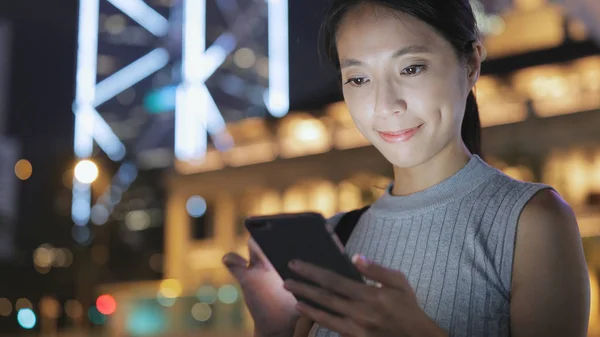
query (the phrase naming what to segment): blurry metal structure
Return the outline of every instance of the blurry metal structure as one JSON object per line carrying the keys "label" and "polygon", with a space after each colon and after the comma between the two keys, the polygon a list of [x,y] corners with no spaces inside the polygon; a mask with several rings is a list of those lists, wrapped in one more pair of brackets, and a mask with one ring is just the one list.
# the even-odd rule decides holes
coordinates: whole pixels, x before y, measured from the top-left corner
{"label": "blurry metal structure", "polygon": [[[231,138],[224,124],[240,111],[265,110],[273,116],[282,117],[289,111],[288,5],[286,1],[273,0],[262,2],[249,1],[233,2],[215,1],[216,7],[207,6],[207,0],[183,0],[164,2],[137,0],[80,0],[79,17],[78,61],[76,79],[74,151],[77,157],[84,159],[92,156],[95,141],[110,160],[121,161],[126,157],[137,165],[154,161],[143,159],[150,152],[161,151],[160,167],[170,166],[173,157],[164,155],[165,146],[180,161],[204,161],[207,145],[207,133],[211,136],[213,145],[222,151],[231,147]],[[86,226],[90,219],[92,198],[89,186],[74,180],[72,218],[77,226]],[[150,105],[164,104],[165,100],[175,102],[157,114],[152,114]],[[149,103],[147,95],[154,89],[161,89],[161,94]]]}
{"label": "blurry metal structure", "polygon": [[16,141],[10,138],[4,133],[7,131],[5,127],[7,120],[6,108],[8,99],[8,79],[10,78],[11,30],[11,26],[9,22],[0,19],[0,187],[0,261],[10,258],[14,253],[14,243],[16,232],[15,226],[16,226],[18,191],[17,179],[15,176],[14,166],[18,159],[20,149]]}

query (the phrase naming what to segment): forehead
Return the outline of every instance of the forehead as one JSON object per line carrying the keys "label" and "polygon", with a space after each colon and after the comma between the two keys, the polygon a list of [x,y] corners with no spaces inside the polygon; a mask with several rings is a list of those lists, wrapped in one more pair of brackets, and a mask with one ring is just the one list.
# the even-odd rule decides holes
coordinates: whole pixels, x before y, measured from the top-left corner
{"label": "forehead", "polygon": [[433,51],[447,50],[451,47],[449,43],[435,31],[435,29],[424,22],[408,14],[373,4],[362,4],[350,10],[340,23],[336,35],[338,53],[341,58],[347,55],[358,57],[357,53],[375,52],[379,50],[393,50],[412,45],[424,45]]}

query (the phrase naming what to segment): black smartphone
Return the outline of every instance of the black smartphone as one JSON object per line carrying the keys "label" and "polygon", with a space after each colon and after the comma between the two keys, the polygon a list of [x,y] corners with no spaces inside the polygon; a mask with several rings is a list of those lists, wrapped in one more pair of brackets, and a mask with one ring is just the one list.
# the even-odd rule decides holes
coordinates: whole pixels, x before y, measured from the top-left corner
{"label": "black smartphone", "polygon": [[[364,279],[348,257],[340,248],[334,240],[333,234],[326,228],[326,220],[321,214],[309,212],[308,213],[288,214],[254,217],[248,218],[245,222],[246,227],[252,237],[260,247],[283,280],[292,279],[314,285],[314,283],[303,278],[289,269],[287,264],[294,259],[301,260],[335,272],[350,279],[363,283]],[[305,298],[297,297],[297,300],[330,313],[337,314]]]}

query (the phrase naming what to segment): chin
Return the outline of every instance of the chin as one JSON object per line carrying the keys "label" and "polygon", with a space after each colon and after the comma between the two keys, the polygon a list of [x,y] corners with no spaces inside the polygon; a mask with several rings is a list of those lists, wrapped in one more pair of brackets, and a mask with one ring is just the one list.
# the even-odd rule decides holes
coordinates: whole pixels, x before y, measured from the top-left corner
{"label": "chin", "polygon": [[428,155],[428,151],[418,150],[415,148],[402,148],[390,149],[388,145],[388,148],[383,149],[379,148],[378,149],[387,160],[394,166],[400,168],[411,168],[416,167],[428,161],[432,157]]}

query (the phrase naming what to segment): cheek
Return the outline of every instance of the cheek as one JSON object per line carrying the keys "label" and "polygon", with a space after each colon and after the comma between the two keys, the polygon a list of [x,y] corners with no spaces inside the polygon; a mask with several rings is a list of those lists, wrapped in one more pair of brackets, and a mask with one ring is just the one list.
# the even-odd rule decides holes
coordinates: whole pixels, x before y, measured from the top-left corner
{"label": "cheek", "polygon": [[411,94],[407,96],[407,105],[410,111],[417,115],[427,123],[444,127],[449,127],[455,123],[460,100],[462,95],[457,88],[457,85],[443,80],[431,81],[425,85],[415,88]]}
{"label": "cheek", "polygon": [[368,96],[363,93],[358,93],[354,90],[348,90],[353,92],[350,94],[348,91],[344,90],[344,99],[353,120],[359,130],[364,133],[364,131],[372,127],[373,112],[374,107]]}

